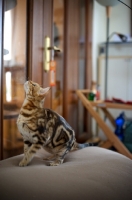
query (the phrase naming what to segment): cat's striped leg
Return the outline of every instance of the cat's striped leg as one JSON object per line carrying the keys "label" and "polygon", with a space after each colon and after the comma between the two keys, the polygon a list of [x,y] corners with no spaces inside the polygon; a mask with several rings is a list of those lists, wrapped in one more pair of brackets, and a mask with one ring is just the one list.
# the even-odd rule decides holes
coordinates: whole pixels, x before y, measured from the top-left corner
{"label": "cat's striped leg", "polygon": [[26,154],[32,144],[33,143],[31,143],[27,140],[25,141],[24,142],[24,154]]}
{"label": "cat's striped leg", "polygon": [[32,144],[28,149],[27,151],[27,146],[26,146],[25,150],[26,148],[23,159],[20,161],[19,166],[22,167],[27,166],[31,161],[35,155],[38,150],[41,149],[41,145],[39,144]]}
{"label": "cat's striped leg", "polygon": [[62,145],[61,145],[57,147],[55,147],[55,150],[56,152],[58,147],[58,152],[56,154],[55,160],[49,163],[50,166],[57,166],[63,163],[65,157],[67,153],[71,150],[72,146],[68,144],[69,145],[66,144]]}

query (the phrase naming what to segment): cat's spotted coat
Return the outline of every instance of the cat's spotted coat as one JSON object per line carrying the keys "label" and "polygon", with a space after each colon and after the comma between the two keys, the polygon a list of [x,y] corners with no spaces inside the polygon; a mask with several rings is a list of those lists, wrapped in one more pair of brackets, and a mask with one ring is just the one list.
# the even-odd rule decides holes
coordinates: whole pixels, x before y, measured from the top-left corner
{"label": "cat's spotted coat", "polygon": [[23,137],[24,143],[24,156],[22,160],[19,164],[19,166],[26,166],[29,164],[36,153],[42,147],[47,151],[52,154],[53,154],[52,159],[50,163],[51,166],[55,166],[60,164],[63,163],[64,158],[67,153],[72,149],[79,149],[93,145],[88,143],[84,144],[79,144],[76,142],[74,130],[71,127],[66,121],[63,117],[53,111],[52,110],[43,108],[44,101],[47,94],[50,89],[49,87],[47,88],[43,88],[39,86],[40,85],[31,81],[27,81],[24,85],[24,88],[26,93],[26,97],[23,104],[18,117],[17,121],[17,125],[20,132]]}

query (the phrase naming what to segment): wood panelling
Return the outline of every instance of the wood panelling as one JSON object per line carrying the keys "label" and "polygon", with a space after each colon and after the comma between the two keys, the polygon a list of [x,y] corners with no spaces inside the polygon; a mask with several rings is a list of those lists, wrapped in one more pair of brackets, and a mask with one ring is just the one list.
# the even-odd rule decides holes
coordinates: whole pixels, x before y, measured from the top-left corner
{"label": "wood panelling", "polygon": [[[79,78],[78,70],[79,62],[79,30],[80,26],[79,21],[79,5],[80,0],[65,0],[65,13],[64,38],[65,38],[64,43],[64,84],[63,105],[64,105],[63,110],[64,116],[74,129],[76,133],[76,135],[78,135],[77,131],[78,127],[78,107],[76,94],[73,92],[78,88]],[[85,57],[85,69],[84,82],[85,88],[90,88],[91,84],[92,72],[92,20],[93,4],[93,0],[86,0],[85,3]],[[87,138],[91,137],[91,119],[85,109],[84,116],[84,131],[87,132]]]}
{"label": "wood panelling", "polygon": [[[43,23],[43,46],[44,44],[44,39],[46,36],[50,37],[51,41],[51,46],[53,45],[52,36],[53,20],[53,0],[44,0],[44,5],[43,9],[44,11],[43,20],[44,18]],[[50,84],[49,77],[49,72],[45,72],[43,69],[43,86],[45,87],[49,87],[49,82]],[[45,102],[45,107],[51,108],[52,100],[52,91],[49,92],[51,93],[47,95]]]}
{"label": "wood panelling", "polygon": [[0,161],[3,157],[3,29],[4,13],[4,9],[3,11],[4,5],[4,0],[0,0]]}
{"label": "wood panelling", "polygon": [[[43,62],[44,44],[44,40],[45,36],[50,36],[48,37],[52,38],[52,27],[53,5],[53,1],[51,0],[34,0],[33,3],[33,15],[32,28],[33,26],[32,33],[32,76],[31,76],[33,81],[37,82],[44,87],[48,87],[49,85],[49,72],[44,72],[43,66]],[[47,97],[45,103],[45,107],[51,107],[51,92]]]}
{"label": "wood panelling", "polygon": [[[90,89],[91,88],[92,74],[92,34],[93,36],[92,32],[92,28],[93,18],[92,20],[93,12],[93,0],[86,0],[86,22],[85,26],[86,30],[86,34],[85,34],[86,36],[85,41],[86,39],[85,50],[85,87],[86,89]],[[90,138],[92,136],[91,127],[91,118],[87,111],[86,110],[85,108],[84,112],[85,118],[84,116],[85,130],[86,130],[88,134],[88,138]]]}
{"label": "wood panelling", "polygon": [[51,44],[52,42],[52,37],[53,11],[53,1],[51,0],[33,0],[33,9],[32,34],[32,80],[36,82],[37,82],[45,87],[49,86],[49,74],[48,72],[44,72],[43,65],[43,61],[44,43],[44,39],[47,35],[48,36],[51,38]]}
{"label": "wood panelling", "polygon": [[92,31],[92,26],[93,18],[92,20],[93,12],[93,0],[86,0],[86,25],[85,23],[86,31],[86,36],[85,41],[86,39],[85,52],[86,52],[85,55],[86,59],[85,60],[86,65],[85,68],[86,71],[85,76],[85,88],[89,88],[90,90],[92,78],[92,34],[93,36]]}
{"label": "wood panelling", "polygon": [[43,79],[43,75],[42,71],[43,63],[42,64],[43,56],[43,0],[34,0],[33,3],[33,22],[32,45],[32,80],[35,82],[37,82],[42,85]]}
{"label": "wood panelling", "polygon": [[77,131],[77,97],[75,93],[75,91],[78,87],[78,75],[79,55],[79,0],[65,0],[65,14],[64,18],[65,22],[64,27],[64,76],[63,74],[64,80],[64,87],[63,102],[64,108],[63,106],[63,111],[65,119],[68,121],[75,131],[76,133]]}

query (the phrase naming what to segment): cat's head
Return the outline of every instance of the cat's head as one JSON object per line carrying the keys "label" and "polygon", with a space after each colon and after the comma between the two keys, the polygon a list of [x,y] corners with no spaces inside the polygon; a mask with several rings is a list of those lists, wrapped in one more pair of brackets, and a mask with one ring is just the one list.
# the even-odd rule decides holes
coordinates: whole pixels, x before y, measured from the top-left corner
{"label": "cat's head", "polygon": [[35,100],[40,101],[44,100],[46,96],[50,89],[50,87],[44,88],[42,88],[39,84],[32,81],[26,81],[24,85],[24,89],[26,93],[26,98],[30,99],[31,100]]}

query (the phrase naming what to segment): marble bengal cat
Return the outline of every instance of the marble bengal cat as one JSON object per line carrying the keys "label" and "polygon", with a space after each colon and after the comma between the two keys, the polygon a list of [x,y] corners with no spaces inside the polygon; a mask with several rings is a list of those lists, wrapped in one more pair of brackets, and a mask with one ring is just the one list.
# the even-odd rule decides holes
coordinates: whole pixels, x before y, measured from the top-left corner
{"label": "marble bengal cat", "polygon": [[20,132],[23,138],[24,144],[24,156],[18,166],[26,166],[30,163],[37,151],[43,147],[47,151],[53,155],[49,158],[50,162],[49,166],[56,166],[63,163],[65,157],[67,153],[71,150],[79,149],[93,145],[91,143],[79,144],[76,142],[75,135],[74,131],[64,118],[52,110],[43,107],[45,98],[49,91],[51,87],[43,88],[38,84],[31,81],[27,81],[24,85],[25,93],[26,91],[26,96],[20,111],[17,121],[17,125]]}

